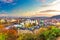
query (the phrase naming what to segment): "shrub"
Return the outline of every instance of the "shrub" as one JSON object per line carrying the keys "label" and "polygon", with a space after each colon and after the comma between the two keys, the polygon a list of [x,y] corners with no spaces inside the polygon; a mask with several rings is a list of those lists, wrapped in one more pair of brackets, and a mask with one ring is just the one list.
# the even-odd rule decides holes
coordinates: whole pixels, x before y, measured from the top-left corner
{"label": "shrub", "polygon": [[26,33],[24,34],[20,34],[18,39],[16,40],[34,40],[34,35],[30,33]]}
{"label": "shrub", "polygon": [[0,40],[5,40],[6,37],[5,34],[1,33],[0,34]]}
{"label": "shrub", "polygon": [[39,38],[45,40],[56,40],[54,39],[58,37],[59,35],[60,37],[60,29],[59,29],[55,27],[51,27],[49,30],[45,31],[39,35]]}
{"label": "shrub", "polygon": [[6,37],[7,36],[6,40],[16,40],[17,38],[17,32],[14,30],[9,30],[8,29],[7,33]]}

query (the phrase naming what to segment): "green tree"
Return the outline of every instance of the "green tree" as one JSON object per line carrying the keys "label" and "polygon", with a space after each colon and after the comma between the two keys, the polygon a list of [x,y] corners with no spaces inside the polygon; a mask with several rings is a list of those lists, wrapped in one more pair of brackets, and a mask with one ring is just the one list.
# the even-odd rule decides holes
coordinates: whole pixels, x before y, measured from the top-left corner
{"label": "green tree", "polygon": [[5,40],[6,37],[5,34],[1,33],[0,34],[0,40]]}

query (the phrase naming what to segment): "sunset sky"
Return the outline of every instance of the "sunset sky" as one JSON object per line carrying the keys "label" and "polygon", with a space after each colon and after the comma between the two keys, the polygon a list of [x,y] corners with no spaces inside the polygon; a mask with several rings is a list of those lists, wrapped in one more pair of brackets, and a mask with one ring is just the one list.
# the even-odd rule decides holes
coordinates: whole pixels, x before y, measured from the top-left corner
{"label": "sunset sky", "polygon": [[[60,0],[0,0],[0,16],[47,16],[50,15],[48,16],[59,15],[60,13]],[[48,10],[52,10],[48,12],[47,13]],[[53,12],[53,10],[54,10],[54,11]],[[42,11],[42,12],[41,13],[41,11]],[[45,11],[45,12],[44,13],[44,11]]]}

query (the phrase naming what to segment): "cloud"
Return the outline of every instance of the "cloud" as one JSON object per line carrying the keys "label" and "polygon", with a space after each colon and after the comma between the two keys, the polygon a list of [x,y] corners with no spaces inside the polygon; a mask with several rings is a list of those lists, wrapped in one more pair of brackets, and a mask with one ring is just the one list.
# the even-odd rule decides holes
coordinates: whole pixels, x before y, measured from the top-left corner
{"label": "cloud", "polygon": [[60,10],[60,0],[56,0],[52,2],[47,4],[43,5],[39,8],[38,9],[39,13],[40,11],[49,10]]}
{"label": "cloud", "polygon": [[[52,2],[42,6],[35,10],[35,11],[32,12],[30,11],[19,15],[23,16],[50,16],[48,17],[55,15],[60,15],[60,2],[59,4],[60,0],[56,0]],[[31,15],[29,15],[29,14],[30,14]]]}
{"label": "cloud", "polygon": [[12,0],[0,0],[1,2],[8,3],[12,3],[14,1]]}
{"label": "cloud", "polygon": [[60,15],[60,10],[44,10],[46,11],[41,11],[37,13],[34,15],[32,16],[41,16],[44,17],[42,16],[49,17],[56,15]]}
{"label": "cloud", "polygon": [[37,14],[36,12],[34,16],[46,16],[50,17],[56,15],[60,15],[60,0],[56,0],[52,2],[41,6],[42,7],[38,8],[37,12],[36,10]]}
{"label": "cloud", "polygon": [[8,14],[0,14],[0,18],[2,16],[8,16]]}
{"label": "cloud", "polygon": [[47,10],[43,11],[40,11],[41,13],[46,12],[60,12],[60,10]]}
{"label": "cloud", "polygon": [[45,2],[47,1],[45,0],[36,0],[36,1],[40,2],[39,1],[44,3]]}
{"label": "cloud", "polygon": [[46,0],[41,0],[41,2],[46,2]]}
{"label": "cloud", "polygon": [[60,0],[55,0],[55,1],[50,4],[54,4],[52,5],[59,3],[60,3]]}
{"label": "cloud", "polygon": [[59,5],[60,4],[60,0],[56,0],[52,2],[45,5],[44,7],[50,7],[48,6],[52,7],[51,6]]}

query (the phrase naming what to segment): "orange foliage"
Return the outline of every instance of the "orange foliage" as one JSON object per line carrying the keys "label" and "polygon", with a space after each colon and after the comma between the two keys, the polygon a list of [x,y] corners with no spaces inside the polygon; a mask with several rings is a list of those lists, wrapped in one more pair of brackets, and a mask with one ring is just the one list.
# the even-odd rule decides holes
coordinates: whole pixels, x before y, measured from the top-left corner
{"label": "orange foliage", "polygon": [[4,25],[0,25],[0,29],[5,28],[5,26]]}
{"label": "orange foliage", "polygon": [[5,29],[4,25],[0,25],[0,33],[9,34],[17,36],[17,31],[12,29]]}
{"label": "orange foliage", "polygon": [[12,29],[13,30],[8,29],[10,30],[7,30],[7,34],[11,34],[16,36],[17,35],[17,31]]}

